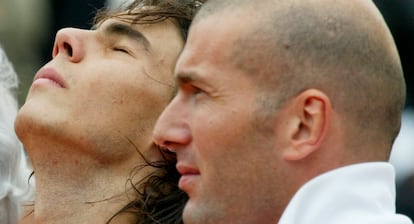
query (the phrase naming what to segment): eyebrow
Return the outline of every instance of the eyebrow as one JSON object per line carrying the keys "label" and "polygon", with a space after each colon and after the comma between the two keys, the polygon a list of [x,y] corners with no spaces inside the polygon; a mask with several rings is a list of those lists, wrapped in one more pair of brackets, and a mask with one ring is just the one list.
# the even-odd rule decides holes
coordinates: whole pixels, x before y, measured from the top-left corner
{"label": "eyebrow", "polygon": [[[143,45],[147,51],[151,51],[151,45],[147,38],[139,31],[134,29],[130,26],[125,24],[115,22],[108,25],[103,28],[103,33],[106,35],[117,35],[124,36],[138,43]],[[96,29],[98,27],[92,27],[92,29]]]}
{"label": "eyebrow", "polygon": [[196,75],[193,73],[187,73],[179,72],[181,73],[177,73],[177,76],[176,74],[175,78],[177,82],[178,83],[185,84],[189,83],[194,82],[194,79],[195,81],[197,75]]}
{"label": "eyebrow", "polygon": [[201,84],[202,82],[203,86],[210,86],[203,76],[198,73],[194,71],[184,71],[177,73],[175,76],[176,83],[184,85],[196,83]]}

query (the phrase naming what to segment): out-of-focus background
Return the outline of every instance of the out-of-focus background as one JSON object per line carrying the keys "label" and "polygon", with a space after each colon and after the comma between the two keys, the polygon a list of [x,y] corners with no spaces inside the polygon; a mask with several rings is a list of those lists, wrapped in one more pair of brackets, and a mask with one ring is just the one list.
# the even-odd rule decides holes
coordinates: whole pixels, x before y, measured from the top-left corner
{"label": "out-of-focus background", "polygon": [[[93,17],[97,9],[104,7],[115,8],[127,0],[38,0],[34,1],[22,0],[0,0],[0,43],[4,48],[20,77],[19,103],[23,104],[28,89],[37,70],[44,64],[51,59],[51,53],[55,34],[60,28],[67,27],[90,28]],[[396,141],[390,162],[395,166],[397,173],[397,210],[414,218],[414,79],[414,0],[374,0],[388,24],[397,44],[401,59],[407,84],[407,92],[408,96],[403,118],[402,128],[399,136]]]}

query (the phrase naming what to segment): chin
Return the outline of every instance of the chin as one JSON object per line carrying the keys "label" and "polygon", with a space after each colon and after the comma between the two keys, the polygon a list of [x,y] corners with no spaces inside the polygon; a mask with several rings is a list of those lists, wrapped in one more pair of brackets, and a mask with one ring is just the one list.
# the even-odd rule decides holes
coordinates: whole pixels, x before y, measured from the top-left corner
{"label": "chin", "polygon": [[26,113],[25,112],[23,108],[21,108],[16,117],[15,124],[14,122],[14,127],[16,134],[21,141],[23,142],[23,138],[24,140],[31,132],[31,128],[33,120],[33,119],[30,118],[30,114]]}
{"label": "chin", "polygon": [[56,122],[52,122],[54,119],[51,113],[46,113],[46,108],[36,107],[27,103],[25,103],[20,109],[17,114],[14,126],[16,134],[24,144],[27,138],[34,135],[46,136],[48,131],[49,132],[53,131],[52,126],[53,123],[56,124]]}
{"label": "chin", "polygon": [[15,131],[20,140],[24,139],[35,131],[37,124],[36,126],[36,121],[37,119],[35,118],[36,114],[28,109],[27,107],[23,106],[22,107],[17,114],[16,119],[14,125]]}

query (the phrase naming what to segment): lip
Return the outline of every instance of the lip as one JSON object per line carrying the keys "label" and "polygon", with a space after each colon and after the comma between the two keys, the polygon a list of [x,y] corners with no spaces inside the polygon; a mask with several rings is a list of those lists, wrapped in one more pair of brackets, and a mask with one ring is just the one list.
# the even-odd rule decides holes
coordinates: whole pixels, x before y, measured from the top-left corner
{"label": "lip", "polygon": [[191,166],[185,165],[181,163],[177,163],[176,167],[178,171],[181,175],[199,175],[200,173],[198,169]]}
{"label": "lip", "polygon": [[195,187],[196,184],[200,177],[200,171],[196,168],[179,163],[177,163],[176,167],[178,172],[181,174],[180,181],[179,179],[178,187],[189,195],[191,195],[191,193]]}
{"label": "lip", "polygon": [[64,79],[62,77],[55,69],[51,68],[43,68],[39,70],[35,76],[34,79],[32,86],[43,85],[52,86],[60,88],[66,88],[66,83]]}

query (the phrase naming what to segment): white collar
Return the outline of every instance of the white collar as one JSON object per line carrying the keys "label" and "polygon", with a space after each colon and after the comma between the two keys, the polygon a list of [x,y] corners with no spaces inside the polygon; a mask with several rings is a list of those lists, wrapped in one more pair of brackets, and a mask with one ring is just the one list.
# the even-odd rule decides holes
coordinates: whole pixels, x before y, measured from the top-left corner
{"label": "white collar", "polygon": [[395,172],[393,167],[389,163],[383,162],[373,162],[352,165],[336,169],[323,174],[311,180],[299,189],[287,206],[278,224],[322,224],[326,223],[335,224],[413,224],[406,216],[395,214]]}

